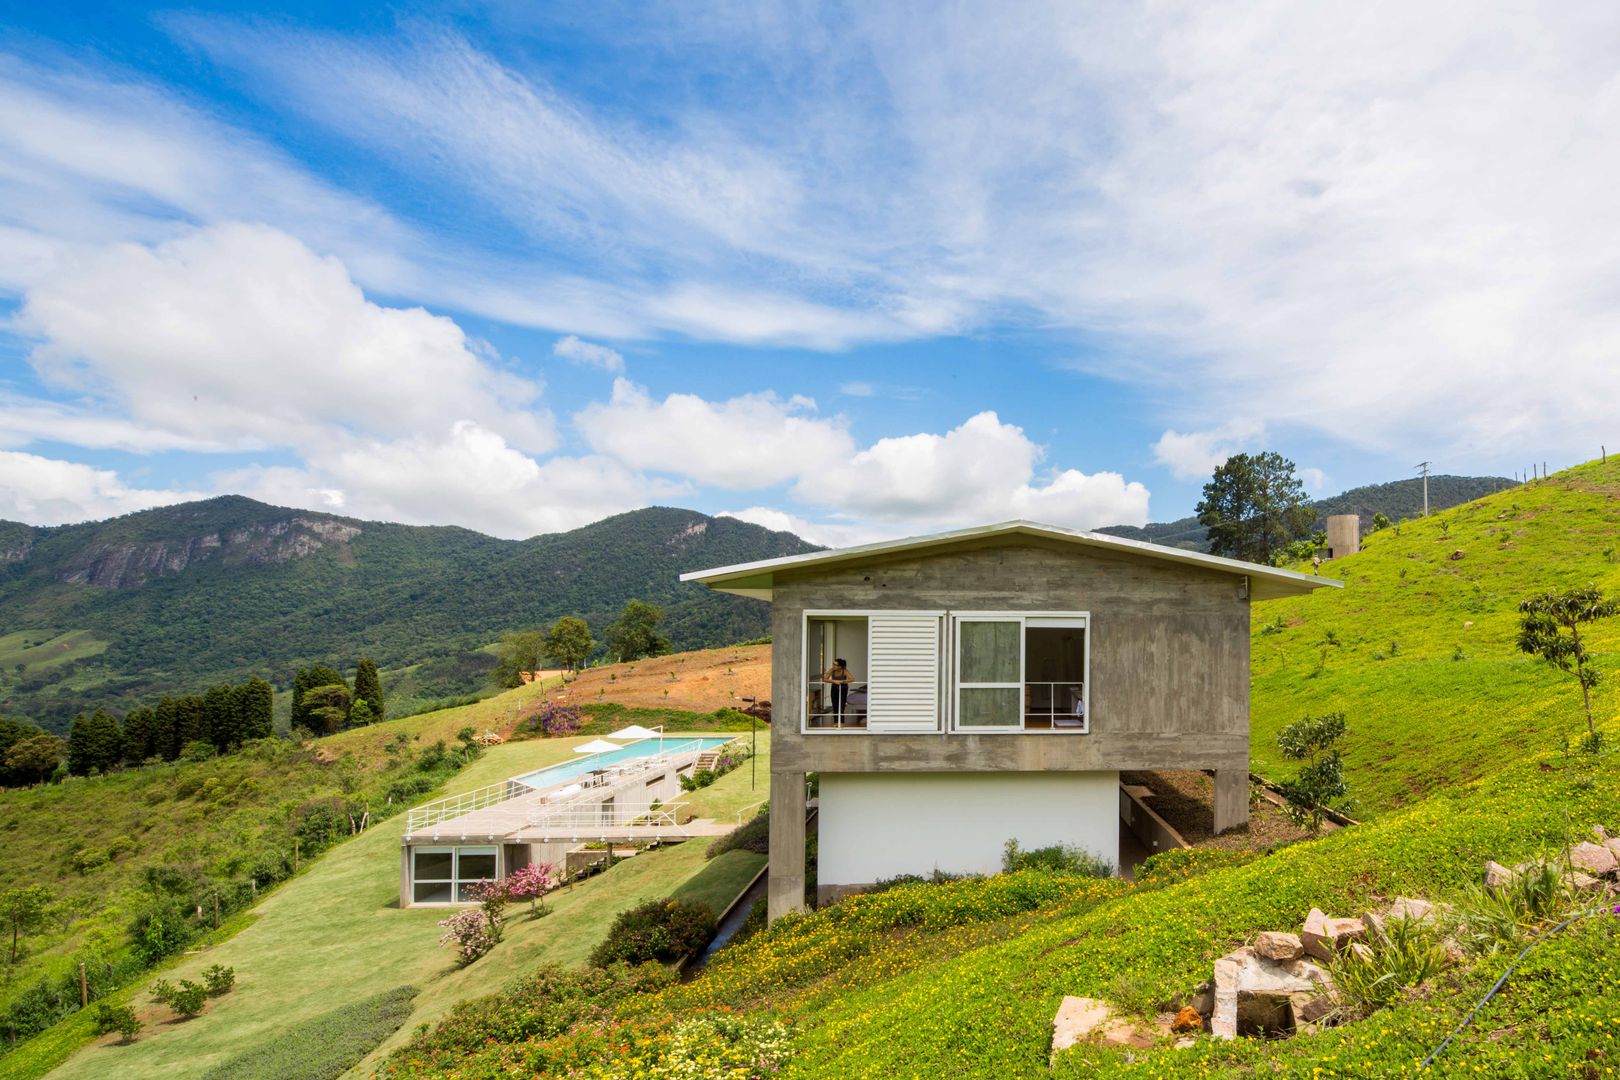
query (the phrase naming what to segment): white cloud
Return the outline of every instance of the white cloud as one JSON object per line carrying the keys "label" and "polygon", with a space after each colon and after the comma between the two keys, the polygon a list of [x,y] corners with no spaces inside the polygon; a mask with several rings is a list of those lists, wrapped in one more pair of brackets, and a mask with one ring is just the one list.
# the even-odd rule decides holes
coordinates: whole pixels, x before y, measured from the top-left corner
{"label": "white cloud", "polygon": [[671,394],[657,402],[641,387],[625,379],[616,379],[610,401],[585,407],[575,418],[576,425],[591,448],[609,454],[635,468],[677,473],[700,483],[735,489],[765,488],[836,464],[853,452],[854,444],[840,420],[819,417],[813,400],[798,396],[784,399],[772,393],[745,394],[717,403],[692,394]]}
{"label": "white cloud", "polygon": [[1322,469],[1311,467],[1302,467],[1297,470],[1297,474],[1307,489],[1318,494],[1326,489],[1328,480],[1326,473]]}
{"label": "white cloud", "polygon": [[616,374],[622,374],[625,368],[624,357],[617,351],[608,347],[584,341],[574,335],[569,335],[556,342],[553,348],[553,354],[577,365],[593,367]]}
{"label": "white cloud", "polygon": [[839,392],[847,396],[864,398],[876,396],[877,392],[876,387],[868,382],[847,382],[840,385]]}
{"label": "white cloud", "polygon": [[0,451],[0,519],[17,520],[40,525],[57,525],[100,519],[203,497],[204,493],[179,490],[159,490],[131,488],[113,471],[21,452]]}
{"label": "white cloud", "polygon": [[803,473],[794,488],[794,496],[852,517],[941,527],[1023,517],[1084,529],[1109,524],[1138,524],[1146,522],[1149,493],[1145,487],[1113,473],[1085,474],[1072,469],[1039,478],[1035,469],[1044,452],[1016,426],[1002,422],[994,412],[982,412],[943,435],[927,433],[882,439],[834,467]]}
{"label": "white cloud", "polygon": [[775,508],[763,506],[753,506],[741,510],[723,511],[721,515],[735,518],[773,530],[789,532],[812,543],[827,547],[845,547],[895,538],[897,532],[893,526],[818,521]]}
{"label": "white cloud", "polygon": [[492,365],[452,320],[422,310],[384,307],[367,300],[338,259],[320,257],[294,238],[269,227],[235,224],[204,228],[153,247],[124,243],[72,259],[28,292],[15,323],[39,341],[29,360],[48,382],[109,400],[136,422],[181,438],[241,447],[320,444],[334,427],[365,433],[396,435],[432,428],[446,417],[475,419],[529,450],[547,450],[556,442],[548,417],[522,409],[538,397],[539,387]]}
{"label": "white cloud", "polygon": [[1207,480],[1216,468],[1234,454],[1253,448],[1265,437],[1265,425],[1258,421],[1240,418],[1210,430],[1183,433],[1167,429],[1153,446],[1154,459],[1169,468],[1176,478],[1182,480]]}
{"label": "white cloud", "polygon": [[510,446],[499,434],[464,420],[437,434],[420,434],[392,441],[344,438],[311,457],[306,468],[256,468],[215,475],[215,486],[278,504],[323,507],[359,517],[417,524],[456,524],[512,539],[578,527],[606,516],[690,493],[677,484],[649,479],[611,459],[596,456],[535,459]]}

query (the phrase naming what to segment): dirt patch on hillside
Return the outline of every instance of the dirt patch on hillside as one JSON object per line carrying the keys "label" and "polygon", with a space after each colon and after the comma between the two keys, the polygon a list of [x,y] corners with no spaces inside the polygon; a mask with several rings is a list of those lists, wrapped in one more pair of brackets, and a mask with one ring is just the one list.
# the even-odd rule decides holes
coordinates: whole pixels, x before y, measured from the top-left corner
{"label": "dirt patch on hillside", "polygon": [[687,652],[635,662],[590,668],[551,696],[572,704],[615,703],[630,707],[673,708],[708,713],[724,707],[742,709],[746,698],[770,699],[771,646],[766,644]]}
{"label": "dirt patch on hillside", "polygon": [[1192,846],[1231,850],[1261,850],[1275,845],[1305,838],[1308,834],[1292,824],[1275,805],[1262,799],[1252,802],[1250,821],[1246,828],[1231,830],[1218,836],[1213,835],[1214,780],[1201,771],[1122,771],[1121,780],[1127,784],[1144,786],[1152,790],[1154,796],[1143,801],[1180,833]]}

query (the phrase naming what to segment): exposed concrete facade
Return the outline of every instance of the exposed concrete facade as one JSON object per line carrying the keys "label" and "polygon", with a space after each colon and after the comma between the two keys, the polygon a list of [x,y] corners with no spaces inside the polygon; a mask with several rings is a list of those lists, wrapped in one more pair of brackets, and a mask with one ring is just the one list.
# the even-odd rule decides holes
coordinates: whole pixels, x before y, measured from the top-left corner
{"label": "exposed concrete facade", "polygon": [[1326,520],[1326,540],[1329,559],[1340,558],[1357,553],[1360,547],[1360,518],[1357,514],[1331,515]]}
{"label": "exposed concrete facade", "polygon": [[[746,580],[747,594],[772,598],[773,681],[771,857],[767,911],[772,919],[804,906],[805,774],[1014,772],[1114,773],[1141,769],[1210,769],[1216,773],[1216,827],[1223,830],[1248,821],[1250,578],[1231,560],[1185,560],[1177,553],[1131,544],[1072,542],[1058,529],[1052,537],[1003,525],[995,535],[973,535],[860,555],[781,560]],[[919,734],[801,730],[806,681],[803,644],[805,611],[1087,612],[1089,732],[966,733],[941,731]],[[1330,582],[1256,567],[1273,595],[1302,592]],[[853,883],[830,882],[840,893]],[[725,570],[690,576],[700,581]]]}

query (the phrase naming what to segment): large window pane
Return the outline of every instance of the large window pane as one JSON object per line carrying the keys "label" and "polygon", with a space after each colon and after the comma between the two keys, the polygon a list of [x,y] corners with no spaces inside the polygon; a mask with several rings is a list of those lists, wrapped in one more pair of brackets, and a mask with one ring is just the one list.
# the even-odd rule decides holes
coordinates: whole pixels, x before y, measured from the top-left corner
{"label": "large window pane", "polygon": [[959,712],[957,723],[959,727],[1016,727],[1020,725],[1020,699],[1022,691],[1017,688],[962,688],[959,693]]}
{"label": "large window pane", "polygon": [[469,852],[464,848],[460,855],[460,864],[457,877],[462,881],[494,880],[496,876],[496,856],[494,852]]}
{"label": "large window pane", "polygon": [[414,886],[413,899],[415,903],[447,903],[451,902],[453,894],[450,882],[417,882]]}
{"label": "large window pane", "polygon": [[1019,660],[1021,626],[1019,622],[983,622],[965,621],[959,624],[960,652],[959,682],[964,684],[981,683],[1016,683],[1021,681]]}
{"label": "large window pane", "polygon": [[453,852],[449,850],[431,851],[415,849],[414,878],[419,881],[447,881],[453,878]]}

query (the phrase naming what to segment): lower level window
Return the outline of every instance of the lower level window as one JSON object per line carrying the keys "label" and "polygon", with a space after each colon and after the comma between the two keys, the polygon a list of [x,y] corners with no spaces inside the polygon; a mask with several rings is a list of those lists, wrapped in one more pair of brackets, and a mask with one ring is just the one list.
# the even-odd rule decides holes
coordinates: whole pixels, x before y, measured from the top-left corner
{"label": "lower level window", "polygon": [[480,882],[496,880],[498,868],[497,848],[493,846],[462,846],[458,847],[420,847],[413,849],[413,903],[439,903],[468,902],[475,899],[471,892]]}

